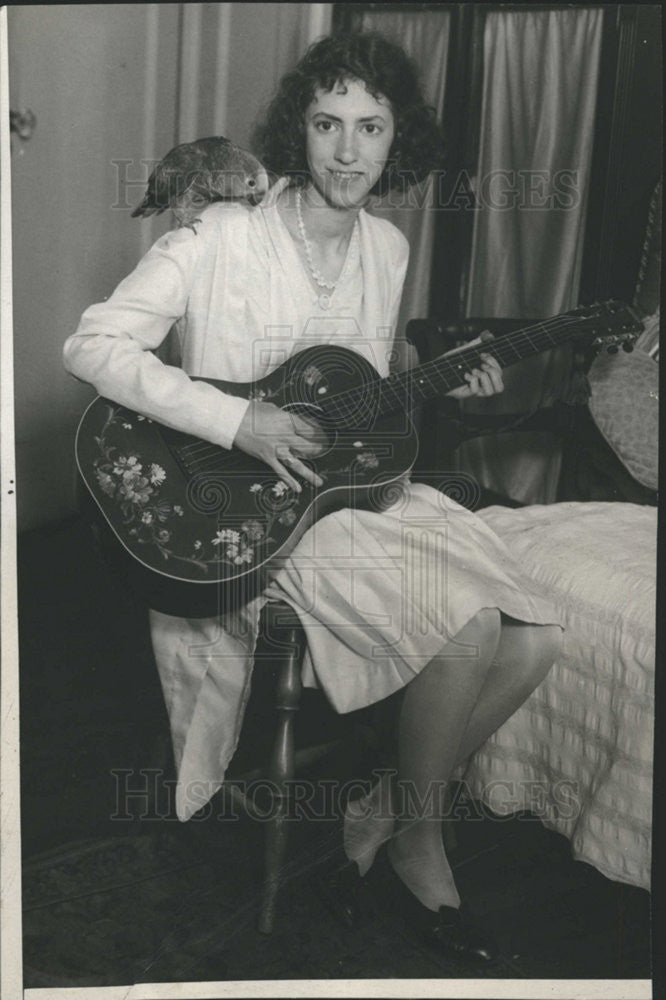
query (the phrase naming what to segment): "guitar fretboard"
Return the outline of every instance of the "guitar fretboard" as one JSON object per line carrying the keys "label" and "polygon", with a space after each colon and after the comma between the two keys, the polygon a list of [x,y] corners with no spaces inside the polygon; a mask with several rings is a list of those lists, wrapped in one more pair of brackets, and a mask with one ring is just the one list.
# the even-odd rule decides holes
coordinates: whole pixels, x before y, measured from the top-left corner
{"label": "guitar fretboard", "polygon": [[446,393],[466,383],[466,375],[482,365],[482,353],[494,356],[503,368],[526,358],[567,342],[579,331],[583,322],[579,316],[565,316],[543,321],[476,346],[467,348],[449,357],[441,357],[405,372],[376,379],[329,397],[322,406],[326,419],[336,426],[346,428],[369,426],[379,417],[400,409],[406,409]]}
{"label": "guitar fretboard", "polygon": [[[372,376],[344,391],[316,400],[322,422],[340,431],[373,429],[376,419],[396,411],[405,410],[451,391],[466,383],[466,375],[482,364],[482,354],[492,355],[503,368],[569,341],[580,333],[619,330],[619,335],[601,337],[600,340],[627,340],[629,333],[641,330],[642,325],[631,309],[620,303],[612,301],[543,320],[500,337],[458,351],[454,354],[440,357],[404,372],[386,377]],[[190,476],[202,471],[212,470],[224,465],[228,470],[233,459],[227,450],[204,441],[194,441],[182,447],[170,447],[186,475]]]}

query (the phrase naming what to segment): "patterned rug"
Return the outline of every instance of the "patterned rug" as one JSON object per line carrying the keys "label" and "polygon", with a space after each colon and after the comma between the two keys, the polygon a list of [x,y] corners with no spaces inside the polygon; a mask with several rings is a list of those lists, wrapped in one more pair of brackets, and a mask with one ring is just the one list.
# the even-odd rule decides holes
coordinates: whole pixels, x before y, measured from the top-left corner
{"label": "patterned rug", "polygon": [[[261,856],[261,828],[243,822],[242,837],[222,829],[158,828],[142,834],[75,843],[24,865],[24,940],[25,986],[102,986],[144,982],[356,978],[423,978],[478,977],[478,970],[443,962],[410,938],[397,917],[380,912],[372,899],[364,900],[365,918],[361,927],[350,931],[330,914],[310,886],[321,844],[297,849],[280,896],[276,930],[268,937],[256,931]],[[487,976],[521,976],[521,969],[496,966]]]}

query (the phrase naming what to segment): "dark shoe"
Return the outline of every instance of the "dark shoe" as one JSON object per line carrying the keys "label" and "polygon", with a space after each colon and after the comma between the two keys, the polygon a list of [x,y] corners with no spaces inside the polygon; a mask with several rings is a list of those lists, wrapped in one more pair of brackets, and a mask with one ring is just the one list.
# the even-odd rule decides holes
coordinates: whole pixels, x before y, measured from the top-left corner
{"label": "dark shoe", "polygon": [[356,862],[346,859],[340,867],[318,875],[312,883],[316,893],[320,899],[337,918],[348,927],[352,928],[358,925],[360,921],[360,901],[359,897],[362,884],[362,879]]}
{"label": "dark shoe", "polygon": [[443,904],[438,911],[432,911],[420,903],[395,872],[385,851],[382,851],[377,871],[377,879],[381,881],[381,892],[388,905],[401,916],[409,929],[415,931],[424,942],[443,956],[489,965],[498,958],[497,946],[487,934],[466,920],[464,911]]}
{"label": "dark shoe", "polygon": [[484,931],[467,922],[459,909],[442,905],[436,913],[422,907],[427,913],[432,915],[432,919],[424,922],[422,930],[425,941],[442,954],[479,963],[492,964],[497,958],[497,947]]}

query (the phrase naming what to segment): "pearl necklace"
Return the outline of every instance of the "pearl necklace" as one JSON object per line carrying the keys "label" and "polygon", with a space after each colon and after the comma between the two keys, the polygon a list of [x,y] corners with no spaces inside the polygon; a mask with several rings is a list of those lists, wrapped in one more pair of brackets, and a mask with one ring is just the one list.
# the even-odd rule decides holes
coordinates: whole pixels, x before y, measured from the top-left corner
{"label": "pearl necklace", "polygon": [[307,235],[302,214],[301,199],[301,191],[297,188],[296,195],[296,210],[299,233],[303,242],[307,261],[310,273],[316,284],[328,291],[318,294],[318,301],[321,308],[329,309],[332,296],[336,288],[346,276],[352,256],[352,241],[354,244],[354,250],[358,235],[358,220],[355,220],[347,253],[343,267],[336,281],[328,282],[314,264],[312,249],[312,245]]}

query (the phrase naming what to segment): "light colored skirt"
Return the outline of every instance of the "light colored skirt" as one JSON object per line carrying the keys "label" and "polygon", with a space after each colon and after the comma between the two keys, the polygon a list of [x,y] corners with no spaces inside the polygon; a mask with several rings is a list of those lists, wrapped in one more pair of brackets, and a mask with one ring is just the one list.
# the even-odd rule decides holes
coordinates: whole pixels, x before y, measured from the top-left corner
{"label": "light colored skirt", "polygon": [[[260,612],[267,599],[282,599],[293,607],[306,629],[308,648],[303,668],[303,683],[323,689],[335,709],[342,714],[379,701],[409,683],[480,609],[493,607],[518,620],[538,624],[559,624],[559,616],[535,583],[525,577],[503,543],[480,518],[440,492],[422,484],[407,484],[397,503],[384,513],[346,509],[322,518],[306,534],[261,596],[236,615],[220,619],[181,619],[150,611],[153,646],[170,721],[177,773],[176,806],[178,817],[184,821],[208,801],[223,782],[225,770],[236,748],[250,688],[252,664]],[[476,649],[452,644],[451,655],[475,657]]]}

